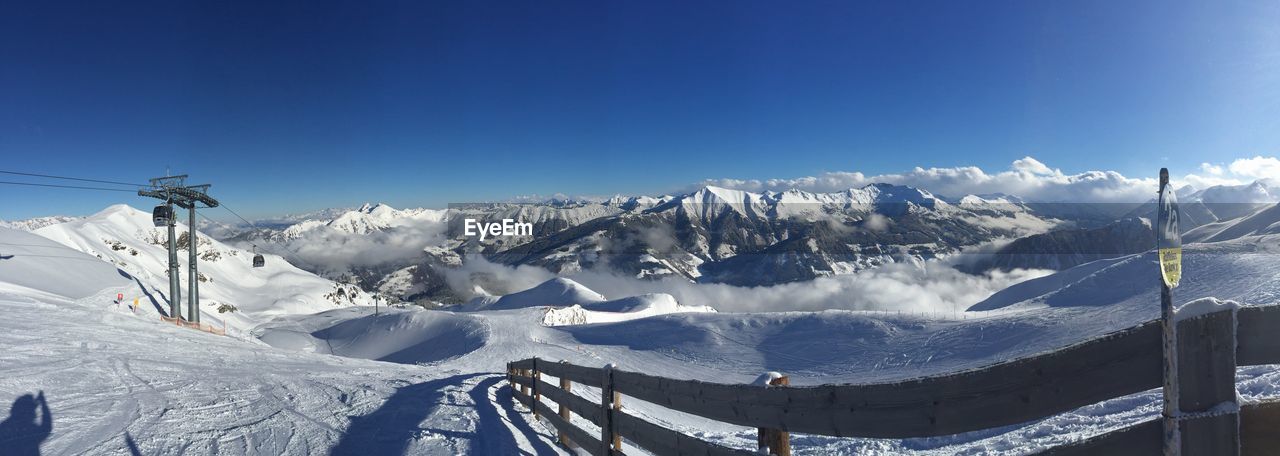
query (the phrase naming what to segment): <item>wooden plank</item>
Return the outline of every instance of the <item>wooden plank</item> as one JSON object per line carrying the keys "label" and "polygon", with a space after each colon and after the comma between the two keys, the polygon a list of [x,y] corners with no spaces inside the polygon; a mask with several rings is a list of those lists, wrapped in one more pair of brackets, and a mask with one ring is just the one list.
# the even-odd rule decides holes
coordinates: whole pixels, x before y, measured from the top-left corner
{"label": "wooden plank", "polygon": [[1231,456],[1240,455],[1239,420],[1239,415],[1235,413],[1229,414],[1180,419],[1179,424],[1182,455],[1198,455]]}
{"label": "wooden plank", "polygon": [[[1227,456],[1238,455],[1240,451],[1237,397],[1235,385],[1236,365],[1235,361],[1236,349],[1235,343],[1236,317],[1234,308],[1177,322],[1177,343],[1178,419],[1182,454]],[[1224,405],[1228,405],[1227,410],[1220,410]]]}
{"label": "wooden plank", "polygon": [[524,405],[532,410],[532,406],[533,402],[531,397],[525,394],[518,390],[513,389],[513,398],[519,403]]}
{"label": "wooden plank", "polygon": [[534,379],[529,377],[519,376],[521,375],[516,375],[511,377],[510,381],[514,384],[527,388],[532,387],[534,383]]}
{"label": "wooden plank", "polygon": [[1152,419],[1134,425],[1074,443],[1055,447],[1035,454],[1050,456],[1087,456],[1110,455],[1158,455],[1163,453],[1163,422],[1159,419]]}
{"label": "wooden plank", "polygon": [[1241,454],[1251,456],[1270,456],[1275,454],[1280,447],[1280,401],[1245,404],[1241,409],[1240,420],[1241,448]]}
{"label": "wooden plank", "polygon": [[533,358],[529,359],[514,361],[509,363],[512,368],[517,369],[534,369],[534,363]]}
{"label": "wooden plank", "polygon": [[[535,404],[541,402],[541,396],[538,391],[538,385],[540,383],[540,373],[537,368],[539,363],[538,358],[534,358],[534,367],[531,374],[533,379],[531,386],[533,400]],[[540,414],[539,409],[535,408],[533,412],[535,418],[538,418]]]}
{"label": "wooden plank", "polygon": [[[564,403],[568,401],[563,400],[556,401],[559,405],[559,415],[563,420],[571,422],[572,416],[572,412],[567,404]],[[566,378],[560,378],[559,385],[561,390],[567,395],[572,396],[572,382]],[[562,432],[558,436],[559,443],[571,449],[575,444]],[[557,399],[553,396],[549,395],[554,402]]]}
{"label": "wooden plank", "polygon": [[1206,412],[1222,402],[1235,401],[1235,321],[1231,311],[1220,311],[1177,323],[1177,337],[1179,396],[1179,406],[1182,414]]}
{"label": "wooden plank", "polygon": [[[1114,454],[1137,455],[1154,455],[1162,453],[1162,421],[1157,418],[1079,442],[1056,447],[1036,454],[1058,456],[1090,456]],[[1280,401],[1242,405],[1240,414],[1241,454],[1251,456],[1272,456],[1280,446]]]}
{"label": "wooden plank", "polygon": [[757,456],[760,454],[753,451],[730,448],[701,440],[696,438],[649,422],[621,411],[615,411],[613,415],[615,427],[618,433],[638,446],[659,455],[670,456]]}
{"label": "wooden plank", "polygon": [[573,425],[572,423],[560,417],[543,402],[536,402],[535,405],[539,416],[546,419],[558,432],[566,434],[568,438],[578,444],[578,446],[594,455],[607,455],[611,453],[602,446],[601,442],[586,431]]}
{"label": "wooden plank", "polygon": [[541,380],[538,388],[539,392],[551,400],[559,405],[566,406],[569,410],[590,421],[594,424],[600,425],[600,417],[601,409],[600,405],[582,397],[549,384]]}
{"label": "wooden plank", "polygon": [[1272,364],[1280,364],[1280,337],[1275,336],[1280,333],[1280,306],[1269,306],[1265,307],[1247,307],[1239,309],[1238,320],[1239,324],[1237,338],[1237,362],[1239,366]]}
{"label": "wooden plank", "polygon": [[1151,323],[1074,345],[1051,353],[954,374],[884,384],[775,388],[668,379],[618,370],[612,374],[616,390],[639,399],[706,418],[749,427],[766,427],[795,432],[835,436],[854,436],[876,438],[902,438],[946,435],[1021,423],[1045,417],[1116,397],[1160,387],[1162,367],[1159,322]]}
{"label": "wooden plank", "polygon": [[598,388],[602,377],[602,370],[598,368],[591,368],[565,363],[555,363],[545,362],[539,364],[539,368],[547,375],[553,376],[559,378],[566,378],[575,383],[587,385]]}

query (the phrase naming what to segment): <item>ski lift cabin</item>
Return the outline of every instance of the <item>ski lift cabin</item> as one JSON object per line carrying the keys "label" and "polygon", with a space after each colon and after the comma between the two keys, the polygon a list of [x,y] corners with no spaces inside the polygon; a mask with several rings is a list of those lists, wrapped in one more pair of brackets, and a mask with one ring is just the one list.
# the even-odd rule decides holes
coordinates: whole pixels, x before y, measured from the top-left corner
{"label": "ski lift cabin", "polygon": [[172,207],[165,205],[158,205],[153,210],[153,222],[156,227],[162,227],[170,225],[174,219],[174,215]]}
{"label": "ski lift cabin", "polygon": [[252,267],[256,268],[260,268],[265,266],[265,259],[263,255],[256,252],[256,245],[253,245],[253,253],[254,255],[252,261]]}

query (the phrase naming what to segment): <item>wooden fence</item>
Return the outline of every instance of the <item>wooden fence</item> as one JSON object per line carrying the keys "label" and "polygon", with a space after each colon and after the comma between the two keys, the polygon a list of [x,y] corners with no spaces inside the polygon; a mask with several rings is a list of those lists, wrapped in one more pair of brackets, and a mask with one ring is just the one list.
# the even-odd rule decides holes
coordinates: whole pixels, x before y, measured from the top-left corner
{"label": "wooden fence", "polygon": [[[789,432],[834,436],[876,438],[906,438],[948,435],[1025,423],[1114,398],[1162,387],[1163,369],[1161,322],[1154,321],[1044,354],[952,374],[880,384],[803,386],[793,387],[774,381],[774,386],[736,385],[671,379],[606,367],[594,368],[532,358],[509,363],[507,376],[515,399],[555,427],[563,444],[581,448],[594,455],[621,454],[621,438],[658,455],[746,455],[759,453],[704,441],[634,416],[621,408],[621,395],[717,421],[759,429],[759,444],[773,454],[790,455]],[[1183,455],[1275,454],[1280,451],[1280,402],[1239,406],[1235,388],[1236,366],[1280,364],[1280,306],[1227,309],[1176,323],[1180,414],[1172,418],[1180,430]],[[1159,418],[1043,452],[1052,455],[1162,454],[1165,423]],[[601,389],[599,402],[572,392],[574,383]],[[573,413],[601,428],[598,434],[571,423]],[[558,378],[558,387],[542,379],[544,375]],[[553,411],[541,398],[559,405]]]}

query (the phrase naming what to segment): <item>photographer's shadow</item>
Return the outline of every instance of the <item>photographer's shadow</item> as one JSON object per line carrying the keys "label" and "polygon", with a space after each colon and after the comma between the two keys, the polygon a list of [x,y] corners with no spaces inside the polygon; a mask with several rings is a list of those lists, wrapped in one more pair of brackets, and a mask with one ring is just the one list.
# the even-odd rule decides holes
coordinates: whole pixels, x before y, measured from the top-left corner
{"label": "photographer's shadow", "polygon": [[[52,416],[45,398],[43,390],[36,396],[26,394],[15,399],[9,411],[9,416],[0,425],[0,447],[5,455],[40,455],[40,445],[50,436],[52,428]],[[41,410],[37,421],[37,406]]]}

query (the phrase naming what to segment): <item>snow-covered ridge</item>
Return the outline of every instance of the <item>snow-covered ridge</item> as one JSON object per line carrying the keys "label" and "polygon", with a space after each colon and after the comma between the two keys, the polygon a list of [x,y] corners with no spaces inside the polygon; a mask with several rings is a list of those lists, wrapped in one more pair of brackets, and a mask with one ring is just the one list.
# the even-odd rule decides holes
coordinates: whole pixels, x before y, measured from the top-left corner
{"label": "snow-covered ridge", "polygon": [[832,193],[817,193],[793,189],[779,192],[756,193],[713,186],[705,186],[691,193],[673,198],[669,201],[654,206],[650,211],[678,210],[704,221],[713,219],[725,211],[732,211],[749,218],[781,218],[840,212],[877,212],[898,213],[920,207],[945,213],[951,205],[926,190],[905,186],[886,184],[870,184],[863,187]]}
{"label": "snow-covered ridge", "polygon": [[73,221],[80,219],[82,217],[68,216],[47,216],[22,220],[8,221],[0,220],[0,227],[20,230],[25,231],[31,231],[51,225]]}
{"label": "snow-covered ridge", "polygon": [[682,313],[716,313],[715,309],[709,306],[687,306],[679,304],[673,295],[662,293],[653,293],[613,300],[556,308],[549,308],[543,316],[542,325],[547,326],[561,326],[620,322],[662,315]]}
{"label": "snow-covered ridge", "polygon": [[463,308],[470,310],[506,310],[533,307],[556,306],[571,306],[577,304],[590,304],[608,300],[604,296],[571,279],[565,278],[554,278],[529,289],[499,297],[482,297],[474,299]]}
{"label": "snow-covered ridge", "polygon": [[447,214],[447,210],[438,210],[418,208],[400,210],[384,204],[366,204],[359,208],[344,212],[331,219],[313,219],[303,220],[283,230],[280,235],[286,239],[295,239],[310,231],[324,227],[343,233],[354,234],[366,234],[395,227],[407,226],[423,223],[442,222]]}
{"label": "snow-covered ridge", "polygon": [[[197,232],[200,291],[204,318],[242,331],[274,316],[317,312],[352,305],[372,305],[371,298],[357,287],[336,283],[297,268],[276,255],[266,255],[266,267],[252,268],[252,253],[223,243]],[[89,217],[38,229],[34,233],[63,245],[98,258],[118,268],[137,280],[160,301],[167,301],[168,279],[167,229],[154,227],[150,214],[126,205],[115,205]],[[186,246],[188,227],[179,223],[179,258],[184,266],[181,270],[183,310],[187,299]],[[167,302],[160,306],[167,311]]]}

